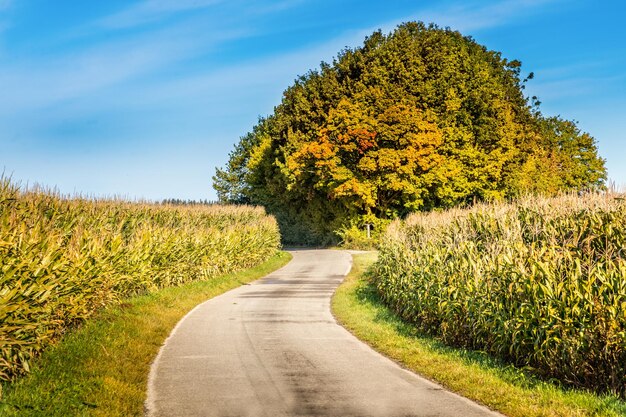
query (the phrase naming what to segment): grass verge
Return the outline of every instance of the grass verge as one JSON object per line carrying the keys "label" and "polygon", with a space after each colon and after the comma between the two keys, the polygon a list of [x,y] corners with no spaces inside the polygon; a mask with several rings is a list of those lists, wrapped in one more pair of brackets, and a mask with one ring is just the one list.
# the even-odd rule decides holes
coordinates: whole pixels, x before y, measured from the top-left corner
{"label": "grass verge", "polygon": [[376,259],[376,253],[354,255],[353,270],[337,291],[332,301],[332,310],[338,321],[360,339],[378,351],[411,370],[439,383],[449,389],[511,417],[568,416],[626,416],[626,403],[613,396],[599,396],[583,391],[565,389],[553,383],[537,380],[526,372],[495,360],[482,353],[447,347],[433,338],[419,334],[414,328],[401,320],[381,302],[375,290],[366,279],[366,270]]}
{"label": "grass verge", "polygon": [[3,385],[3,396],[0,402],[0,416],[100,416],[115,417],[142,416],[150,364],[173,327],[187,312],[200,303],[234,288],[262,277],[284,265],[292,258],[287,252],[281,252],[263,264],[252,269],[215,278],[208,281],[200,281],[177,287],[167,288],[151,294],[133,298],[120,305],[106,309],[79,329],[67,335],[61,342],[47,350],[37,361],[30,374],[14,383]]}

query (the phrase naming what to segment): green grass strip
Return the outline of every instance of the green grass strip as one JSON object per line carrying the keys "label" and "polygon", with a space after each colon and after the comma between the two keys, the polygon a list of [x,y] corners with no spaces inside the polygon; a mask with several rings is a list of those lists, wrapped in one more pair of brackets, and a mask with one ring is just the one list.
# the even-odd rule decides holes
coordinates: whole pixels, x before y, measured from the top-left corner
{"label": "green grass strip", "polygon": [[4,394],[0,404],[0,416],[97,416],[116,417],[142,416],[150,365],[164,341],[178,321],[189,311],[200,303],[234,288],[262,277],[284,265],[292,258],[287,252],[281,252],[263,264],[252,269],[215,278],[208,281],[200,281],[177,287],[167,288],[151,294],[130,299],[121,305],[106,309],[79,329],[67,335],[61,342],[47,350],[37,362],[29,375],[12,384],[2,386]]}
{"label": "green grass strip", "polygon": [[524,371],[502,363],[481,353],[447,347],[433,338],[418,333],[413,326],[406,324],[382,304],[375,290],[369,283],[366,272],[368,266],[375,262],[376,253],[354,255],[353,270],[337,291],[332,301],[332,309],[339,322],[365,343],[409,369],[439,383],[449,389],[511,417],[566,416],[626,416],[626,403],[613,396],[599,396],[584,391],[564,389],[553,383],[537,380]]}

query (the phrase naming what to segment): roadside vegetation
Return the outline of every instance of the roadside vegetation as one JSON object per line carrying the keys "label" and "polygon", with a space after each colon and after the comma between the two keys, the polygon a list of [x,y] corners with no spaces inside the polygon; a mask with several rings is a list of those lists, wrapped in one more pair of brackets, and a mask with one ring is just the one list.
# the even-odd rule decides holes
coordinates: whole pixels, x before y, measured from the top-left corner
{"label": "roadside vegetation", "polygon": [[50,192],[21,189],[7,178],[0,178],[0,380],[9,381],[29,371],[33,361],[43,350],[106,306],[119,304],[127,298],[194,281],[210,280],[217,276],[259,265],[278,252],[281,238],[276,222],[262,208],[225,206],[176,206],[82,199],[69,199]]}
{"label": "roadside vegetation", "polygon": [[30,373],[11,384],[4,382],[4,394],[0,402],[0,415],[8,417],[56,417],[79,416],[122,417],[143,416],[147,382],[150,366],[162,344],[178,321],[196,305],[236,287],[262,277],[284,265],[292,258],[287,252],[278,252],[261,265],[247,270],[167,288],[148,294],[125,299],[123,303],[107,307],[47,350],[34,362]]}
{"label": "roadside vegetation", "polygon": [[332,301],[332,309],[339,322],[359,338],[378,351],[411,370],[441,384],[451,390],[511,417],[573,417],[602,416],[611,417],[626,416],[626,402],[613,395],[599,395],[584,390],[567,388],[555,381],[547,381],[537,378],[530,369],[519,368],[491,356],[484,352],[447,346],[440,338],[421,331],[413,324],[408,323],[384,304],[373,281],[377,279],[371,268],[378,257],[377,253],[354,255],[353,270],[337,291]]}
{"label": "roadside vegetation", "polygon": [[568,195],[552,199],[530,198],[511,204],[482,204],[469,209],[426,214],[415,214],[390,226],[380,246],[380,256],[373,269],[374,284],[382,299],[401,317],[425,333],[433,335],[446,344],[483,352],[527,370],[544,379],[555,379],[568,386],[614,394],[626,398],[626,219],[626,202],[622,196],[606,193],[583,195]]}

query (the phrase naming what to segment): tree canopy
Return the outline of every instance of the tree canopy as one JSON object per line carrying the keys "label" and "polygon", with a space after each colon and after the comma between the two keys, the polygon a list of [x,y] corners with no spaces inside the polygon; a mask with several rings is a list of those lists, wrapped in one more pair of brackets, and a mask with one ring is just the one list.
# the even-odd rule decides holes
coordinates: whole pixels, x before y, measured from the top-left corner
{"label": "tree canopy", "polygon": [[606,176],[604,161],[598,155],[594,137],[580,131],[575,123],[558,117],[546,117],[540,112],[538,99],[524,96],[524,85],[534,74],[521,78],[521,62],[507,59],[455,31],[419,22],[408,22],[386,35],[379,31],[366,38],[362,46],[342,50],[331,64],[326,63],[302,76],[286,89],[282,101],[269,116],[262,118],[231,152],[228,164],[213,177],[219,199],[224,202],[260,204],[276,215],[286,242],[310,243],[328,240],[336,230],[349,224],[401,217],[412,211],[449,207],[475,200],[505,199],[527,192],[547,194],[602,186]]}

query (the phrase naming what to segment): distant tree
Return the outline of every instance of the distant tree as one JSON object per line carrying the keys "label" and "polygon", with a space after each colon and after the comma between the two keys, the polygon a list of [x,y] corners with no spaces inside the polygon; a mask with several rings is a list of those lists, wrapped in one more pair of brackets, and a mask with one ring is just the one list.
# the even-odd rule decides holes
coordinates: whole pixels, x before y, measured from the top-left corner
{"label": "distant tree", "polygon": [[229,160],[226,167],[223,169],[218,168],[213,179],[213,186],[217,193],[218,198],[220,202],[224,202],[238,204],[244,204],[250,202],[250,190],[246,178],[249,172],[248,165],[249,158],[259,139],[259,126],[263,126],[263,121],[261,118],[258,125],[249,133],[240,139],[235,148],[229,155]]}
{"label": "distant tree", "polygon": [[578,129],[575,123],[559,118],[546,118],[540,113],[538,100],[529,101],[523,94],[524,83],[534,75],[521,80],[521,62],[505,59],[458,32],[411,21],[400,26],[388,36],[379,31],[366,38],[362,47],[342,50],[332,64],[323,63],[319,69],[300,77],[285,92],[281,103],[269,117],[263,119],[236,145],[225,168],[218,169],[213,179],[220,200],[226,202],[261,204],[277,216],[286,241],[309,243],[332,239],[334,232],[347,224],[398,217],[412,211],[448,207],[471,201],[509,198],[524,192],[552,193],[601,186],[606,176],[603,160],[598,157],[594,139]]}
{"label": "distant tree", "polygon": [[160,204],[166,205],[183,206],[187,206],[208,205],[206,206],[218,204],[218,202],[205,199],[203,200],[193,200],[189,199],[189,200],[174,198],[167,199],[163,199]]}

